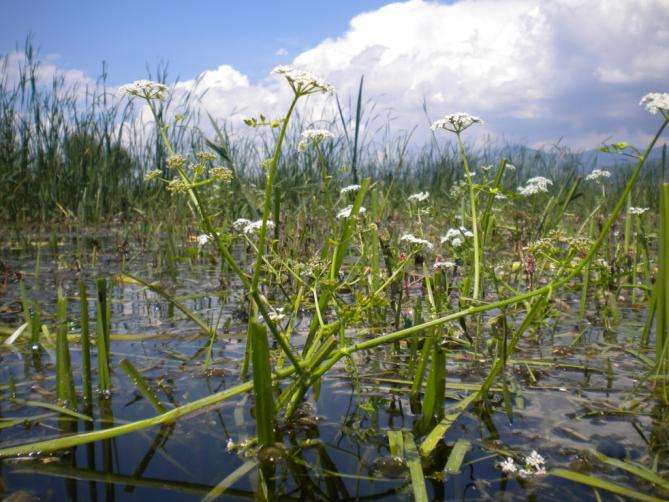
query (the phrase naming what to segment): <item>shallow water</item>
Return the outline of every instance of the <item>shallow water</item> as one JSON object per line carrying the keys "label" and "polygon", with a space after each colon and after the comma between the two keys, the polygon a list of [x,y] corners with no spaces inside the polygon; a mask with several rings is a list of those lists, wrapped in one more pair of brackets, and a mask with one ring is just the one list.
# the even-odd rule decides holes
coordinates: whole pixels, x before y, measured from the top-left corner
{"label": "shallow water", "polygon": [[[526,456],[534,448],[546,458],[547,468],[568,467],[661,497],[652,487],[621,471],[584,461],[584,450],[595,448],[649,465],[655,450],[669,447],[664,442],[657,446],[663,425],[651,416],[658,411],[637,379],[646,371],[642,363],[624,349],[634,349],[645,311],[622,304],[623,320],[614,331],[604,331],[592,315],[585,322],[576,318],[575,309],[545,323],[538,337],[523,342],[514,355],[511,420],[499,392],[484,406],[469,407],[448,431],[431,462],[424,464],[429,498],[453,500],[521,499],[556,500],[597,500],[592,488],[549,475],[523,480],[504,476],[496,464],[502,459],[494,452],[509,449]],[[71,299],[69,319],[77,320],[78,270],[82,262],[91,297],[95,275],[115,276],[124,262],[127,270],[147,280],[161,279],[191,309],[219,326],[221,336],[214,344],[211,367],[204,366],[208,337],[158,295],[136,284],[113,283],[112,334],[133,334],[142,339],[112,341],[113,394],[94,405],[95,429],[156,415],[117,364],[127,357],[143,375],[168,409],[238,384],[245,343],[245,325],[241,317],[239,284],[204,256],[192,256],[180,249],[178,260],[126,246],[116,234],[96,238],[88,237],[78,247],[73,236],[60,243],[57,257],[44,245],[36,278],[35,248],[5,247],[0,257],[5,266],[5,279],[0,300],[0,324],[16,327],[23,321],[15,272],[22,272],[29,294],[45,311],[43,322],[50,323],[58,284]],[[409,353],[389,346],[355,354],[357,373],[342,361],[324,376],[319,395],[309,395],[298,417],[291,424],[280,424],[280,435],[290,454],[276,462],[271,483],[281,498],[307,500],[413,499],[408,470],[391,462],[386,431],[414,429],[414,418],[405,376]],[[198,500],[247,460],[242,453],[225,450],[230,439],[237,443],[254,434],[252,396],[241,395],[167,425],[76,448],[60,454],[0,461],[0,494],[24,501],[31,496],[47,500]],[[27,400],[55,403],[54,349],[32,351],[29,344],[19,343],[12,347],[0,346],[0,418],[29,417],[24,423],[0,429],[0,447],[56,436],[64,424],[56,413],[15,403]],[[447,353],[447,408],[468,394],[465,384],[479,384],[486,374],[487,358],[456,351]],[[225,498],[256,498],[258,470],[254,468],[226,490]],[[446,473],[443,465],[455,441],[464,438],[472,442],[459,473]],[[70,345],[77,389],[81,389],[79,345]],[[619,408],[632,397],[642,402],[637,413],[620,413]],[[304,317],[291,341],[298,346],[310,320]],[[92,244],[97,238],[100,249],[95,267],[90,265]],[[81,421],[67,425],[83,432],[87,424]],[[615,500],[608,492],[599,490],[602,500]],[[77,262],[77,249],[86,251]]]}

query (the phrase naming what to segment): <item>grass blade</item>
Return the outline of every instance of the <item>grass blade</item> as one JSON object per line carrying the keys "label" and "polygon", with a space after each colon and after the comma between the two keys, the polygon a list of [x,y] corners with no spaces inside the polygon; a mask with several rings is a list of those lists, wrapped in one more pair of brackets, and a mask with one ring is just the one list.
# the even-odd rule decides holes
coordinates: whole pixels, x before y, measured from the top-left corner
{"label": "grass blade", "polygon": [[425,478],[422,467],[421,458],[417,449],[411,432],[405,431],[404,436],[404,441],[407,463],[409,468],[414,498],[415,502],[428,502],[428,497],[425,482]]}
{"label": "grass blade", "polygon": [[272,392],[271,365],[267,336],[267,331],[265,326],[251,319],[249,327],[249,334],[251,338],[251,344],[253,368],[253,386],[255,398],[255,414],[259,445],[268,446],[275,442],[274,431],[274,425],[275,411]]}
{"label": "grass blade", "polygon": [[549,475],[558,477],[582,484],[589,486],[596,489],[602,489],[610,492],[637,500],[652,502],[662,502],[663,499],[641,493],[634,489],[618,485],[608,481],[591,476],[561,468],[550,470]]}

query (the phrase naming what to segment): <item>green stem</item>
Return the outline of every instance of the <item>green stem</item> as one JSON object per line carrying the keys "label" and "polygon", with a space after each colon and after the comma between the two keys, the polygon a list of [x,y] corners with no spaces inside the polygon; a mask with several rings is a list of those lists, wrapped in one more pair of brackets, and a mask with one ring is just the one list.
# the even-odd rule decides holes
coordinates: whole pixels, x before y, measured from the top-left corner
{"label": "green stem", "polygon": [[469,189],[470,201],[470,209],[472,221],[473,242],[474,254],[473,262],[474,270],[474,281],[472,298],[477,301],[479,297],[480,281],[480,251],[478,225],[476,202],[476,195],[474,185],[472,181],[468,161],[460,134],[458,132],[457,138]]}

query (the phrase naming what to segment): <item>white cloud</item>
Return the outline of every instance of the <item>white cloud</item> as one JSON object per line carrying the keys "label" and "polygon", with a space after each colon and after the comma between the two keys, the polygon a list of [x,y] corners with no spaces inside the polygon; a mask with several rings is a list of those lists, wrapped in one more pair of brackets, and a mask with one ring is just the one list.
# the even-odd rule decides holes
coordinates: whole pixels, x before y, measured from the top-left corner
{"label": "white cloud", "polygon": [[[533,143],[550,143],[560,138],[576,146],[597,146],[587,142],[614,134],[633,140],[646,137],[653,122],[637,106],[638,98],[650,90],[664,90],[669,77],[669,0],[621,0],[613,4],[606,0],[559,0],[548,2],[541,0],[463,0],[449,5],[419,0],[391,4],[354,17],[345,33],[337,38],[329,38],[295,57],[294,64],[308,68],[335,83],[340,96],[354,95],[361,75],[365,75],[365,95],[375,101],[377,110],[392,109],[394,127],[407,129],[427,123],[422,110],[424,99],[433,118],[448,112],[465,111],[485,117],[487,124],[480,134]],[[221,83],[227,92],[221,95],[210,91],[202,104],[223,118],[230,109],[272,113],[285,104],[285,91],[269,80],[250,85],[244,80],[237,88]]]}
{"label": "white cloud", "polygon": [[[95,81],[84,72],[77,69],[67,69],[63,68],[57,64],[59,57],[56,55],[49,55],[43,58],[37,58],[34,62],[39,64],[35,64],[35,79],[38,85],[51,86],[56,75],[61,81],[62,85],[61,90],[65,91],[68,90],[75,91],[82,95],[85,91],[87,87],[91,88],[95,86]],[[28,68],[28,60],[24,52],[15,51],[7,54],[0,58],[0,78],[5,78],[8,84],[12,84],[19,81],[21,77],[22,69]]]}
{"label": "white cloud", "polygon": [[280,48],[275,52],[275,56],[282,57],[283,57],[288,55],[288,51],[284,48]]}
{"label": "white cloud", "polygon": [[[293,62],[323,76],[336,85],[341,100],[355,95],[360,76],[365,76],[365,97],[374,101],[377,115],[387,117],[386,110],[391,110],[393,130],[407,130],[417,125],[425,138],[428,123],[421,107],[425,100],[431,119],[450,112],[464,111],[484,117],[486,123],[476,134],[535,144],[558,141],[580,147],[593,147],[600,138],[612,137],[634,141],[644,140],[657,122],[637,106],[640,96],[650,91],[666,91],[669,80],[669,0],[553,0],[461,0],[449,5],[422,0],[393,3],[353,18],[343,35],[326,39],[314,47],[297,55]],[[206,89],[201,105],[215,117],[236,122],[249,115],[277,116],[284,111],[290,96],[288,87],[274,76],[255,82],[227,64],[199,75],[200,90]],[[310,98],[310,115],[302,104],[299,111],[315,118],[335,111],[332,100],[323,110],[323,100]],[[192,89],[196,79],[178,84],[181,91]]]}

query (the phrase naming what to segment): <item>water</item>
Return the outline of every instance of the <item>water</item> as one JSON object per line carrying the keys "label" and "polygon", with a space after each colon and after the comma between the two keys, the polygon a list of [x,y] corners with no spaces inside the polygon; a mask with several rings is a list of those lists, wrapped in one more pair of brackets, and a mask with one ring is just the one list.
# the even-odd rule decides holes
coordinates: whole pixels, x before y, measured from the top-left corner
{"label": "water", "polygon": [[[429,497],[440,500],[534,499],[543,500],[597,500],[592,488],[549,475],[525,480],[504,476],[497,465],[502,458],[494,453],[510,449],[524,456],[536,448],[546,459],[547,468],[567,467],[647,493],[662,494],[629,474],[586,459],[589,447],[650,465],[651,456],[668,448],[662,432],[664,424],[653,417],[662,413],[637,379],[647,370],[629,353],[646,313],[630,306],[623,309],[623,322],[613,331],[604,331],[596,320],[580,322],[572,311],[546,322],[539,335],[522,341],[513,359],[520,361],[509,370],[513,407],[510,420],[499,391],[486,403],[471,407],[457,419],[438,446],[435,457],[424,463]],[[133,363],[168,409],[237,385],[245,347],[245,328],[239,283],[204,256],[180,250],[178,261],[151,250],[142,253],[113,233],[80,241],[67,237],[55,257],[45,245],[41,252],[39,277],[35,277],[35,248],[5,248],[0,258],[4,264],[5,284],[0,301],[0,323],[16,327],[23,321],[15,272],[22,271],[30,296],[44,308],[43,322],[52,323],[57,284],[71,297],[70,308],[71,330],[76,332],[78,275],[81,264],[93,298],[93,278],[100,273],[115,277],[124,262],[127,270],[147,280],[159,279],[191,309],[219,326],[221,337],[214,342],[211,366],[204,367],[209,339],[164,299],[141,286],[122,281],[113,283],[112,334],[132,336],[112,341],[113,392],[111,398],[94,404],[95,430],[156,415],[117,364],[125,357]],[[323,377],[318,395],[310,394],[294,421],[279,424],[279,435],[288,454],[277,450],[270,485],[285,500],[412,500],[408,469],[390,458],[387,430],[413,431],[417,417],[412,410],[406,373],[410,352],[388,346],[355,354],[356,369],[342,361]],[[198,500],[248,460],[243,452],[226,449],[230,439],[237,445],[255,433],[252,396],[240,395],[172,423],[58,453],[2,460],[0,464],[0,493],[16,500]],[[63,422],[55,412],[20,404],[26,400],[55,403],[54,351],[51,347],[34,354],[28,344],[0,347],[1,418],[28,417],[23,423],[0,429],[0,447],[56,436],[68,426],[86,431],[86,422]],[[468,394],[466,386],[479,384],[486,374],[489,358],[454,350],[447,355],[447,409]],[[258,468],[234,481],[224,498],[258,498]],[[459,473],[446,473],[443,467],[456,440],[465,438],[472,443]],[[70,344],[77,388],[81,389],[79,344]],[[292,344],[301,344],[310,319],[304,316],[297,325]],[[90,265],[91,247],[99,247],[95,268]],[[634,398],[639,401],[635,412],[622,412]],[[608,492],[599,490],[602,500],[615,500]],[[659,456],[661,464],[666,470],[666,457]]]}

